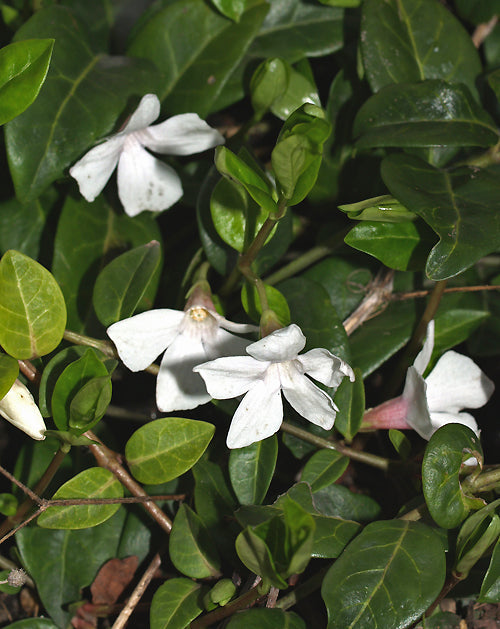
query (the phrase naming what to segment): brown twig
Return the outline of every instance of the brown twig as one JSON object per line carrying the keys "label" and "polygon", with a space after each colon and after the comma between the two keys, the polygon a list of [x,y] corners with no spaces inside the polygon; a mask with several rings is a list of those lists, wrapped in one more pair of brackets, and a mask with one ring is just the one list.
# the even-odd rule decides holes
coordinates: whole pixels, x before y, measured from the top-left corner
{"label": "brown twig", "polygon": [[367,293],[361,303],[349,317],[343,321],[343,325],[346,331],[347,335],[350,335],[365,322],[377,314],[380,314],[390,301],[393,287],[394,271],[392,270],[379,271],[379,272],[372,282],[367,286]]}
{"label": "brown twig", "polygon": [[479,48],[487,37],[490,35],[496,25],[498,20],[498,16],[494,15],[488,22],[478,25],[475,30],[472,36],[472,41],[475,47]]}
{"label": "brown twig", "polygon": [[34,383],[39,384],[41,377],[40,373],[29,360],[18,360],[19,368],[21,372],[30,382]]}
{"label": "brown twig", "polygon": [[[475,286],[454,287],[444,288],[443,294],[458,293],[477,292],[495,290],[500,290],[500,285],[473,285]],[[389,299],[396,301],[419,298],[428,296],[432,291],[432,289],[426,289],[428,290],[410,291],[408,292],[392,293]]]}

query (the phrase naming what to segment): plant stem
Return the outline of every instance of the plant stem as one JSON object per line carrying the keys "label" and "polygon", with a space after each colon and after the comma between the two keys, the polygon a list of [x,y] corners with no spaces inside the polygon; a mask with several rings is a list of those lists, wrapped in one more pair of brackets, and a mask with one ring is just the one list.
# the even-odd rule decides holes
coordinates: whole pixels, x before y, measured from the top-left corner
{"label": "plant stem", "polygon": [[[458,293],[477,292],[481,291],[500,290],[500,285],[476,285],[472,286],[454,287],[444,288],[443,294]],[[425,297],[431,293],[431,290],[420,290],[418,291],[413,291],[394,293],[391,295],[390,299],[396,301]]]}
{"label": "plant stem", "polygon": [[500,467],[483,472],[473,478],[471,475],[462,482],[462,489],[466,494],[476,493],[498,489],[500,482]]}
{"label": "plant stem", "polygon": [[204,627],[207,627],[234,614],[235,612],[248,607],[256,600],[262,596],[259,588],[260,582],[247,592],[228,604],[213,611],[193,621],[190,625],[190,629],[200,629]]}
{"label": "plant stem", "polygon": [[313,592],[321,587],[324,576],[331,566],[329,565],[320,570],[306,581],[295,588],[289,593],[277,601],[276,607],[281,609],[286,610],[292,607],[300,600],[306,597]]}

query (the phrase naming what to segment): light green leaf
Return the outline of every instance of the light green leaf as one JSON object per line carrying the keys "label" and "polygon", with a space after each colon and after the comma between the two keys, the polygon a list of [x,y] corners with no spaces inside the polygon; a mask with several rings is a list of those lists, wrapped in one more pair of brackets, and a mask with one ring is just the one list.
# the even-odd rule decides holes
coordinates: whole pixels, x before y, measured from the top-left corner
{"label": "light green leaf", "polygon": [[202,603],[203,591],[199,585],[189,579],[181,578],[171,578],[164,583],[156,590],[151,604],[150,615],[150,625],[151,629],[186,629],[195,618],[202,613],[203,609]]}
{"label": "light green leaf", "polygon": [[250,84],[250,89],[252,105],[256,114],[260,117],[271,108],[271,106],[285,94],[290,78],[291,67],[283,60],[279,58],[272,58],[264,61],[258,66],[253,75]]}
{"label": "light green leaf", "polygon": [[81,432],[88,430],[94,426],[104,415],[111,401],[112,393],[112,387],[110,375],[92,378],[80,388],[71,400],[70,405],[69,425],[71,429]]}
{"label": "light green leaf", "polygon": [[347,214],[349,218],[353,220],[391,222],[397,223],[415,220],[416,216],[413,212],[408,211],[398,200],[388,195],[382,195],[351,204],[339,205],[339,209]]}
{"label": "light green leaf", "polygon": [[8,393],[15,381],[19,373],[19,364],[17,360],[6,354],[0,352],[0,400]]}
{"label": "light green leaf", "polygon": [[[282,325],[286,326],[291,323],[290,312],[286,299],[278,290],[268,284],[264,284],[264,287],[269,308],[274,311]],[[262,306],[255,286],[246,283],[242,286],[241,295],[241,299],[244,310],[254,321],[259,322],[262,314]]]}
{"label": "light green leaf", "polygon": [[212,4],[224,15],[233,21],[238,22],[242,14],[245,10],[247,5],[247,0],[211,0]]}
{"label": "light green leaf", "polygon": [[229,460],[229,473],[232,486],[240,504],[262,504],[274,474],[278,451],[278,444],[276,434],[268,438],[245,447],[231,450]]}

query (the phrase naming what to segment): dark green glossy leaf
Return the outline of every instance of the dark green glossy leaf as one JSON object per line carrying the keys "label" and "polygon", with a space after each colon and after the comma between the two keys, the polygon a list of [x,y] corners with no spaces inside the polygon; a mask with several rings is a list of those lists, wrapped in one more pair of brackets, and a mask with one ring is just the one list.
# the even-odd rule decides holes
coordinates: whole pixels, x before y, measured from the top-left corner
{"label": "dark green glossy leaf", "polygon": [[316,509],[320,514],[351,520],[364,522],[374,520],[380,515],[380,507],[375,500],[368,496],[352,492],[344,486],[335,484],[331,484],[315,492],[313,498]]}
{"label": "dark green glossy leaf", "polygon": [[184,629],[204,610],[201,604],[202,592],[200,585],[188,579],[180,578],[176,578],[168,580],[157,589],[152,600],[150,614],[150,625],[151,629]]}
{"label": "dark green glossy leaf", "polygon": [[0,400],[8,393],[15,381],[19,373],[19,364],[16,359],[4,353],[0,353]]}
{"label": "dark green glossy leaf", "polygon": [[335,421],[335,427],[347,440],[351,441],[360,428],[365,410],[365,394],[362,373],[359,368],[355,368],[355,381],[351,382],[348,378],[344,378],[339,387],[335,395],[335,402],[339,409]]}
{"label": "dark green glossy leaf", "polygon": [[156,240],[120,255],[104,268],[97,278],[94,288],[93,297],[94,308],[99,319],[103,325],[108,326],[118,321],[132,316],[140,304],[151,283],[157,281],[157,272],[162,258],[160,245]]}
{"label": "dark green glossy leaf", "polygon": [[420,215],[439,236],[440,240],[432,250],[427,261],[426,272],[431,279],[440,280],[454,276],[468,268],[485,255],[489,254],[500,246],[500,216],[495,207],[500,199],[500,180],[498,176],[500,170],[497,166],[486,169],[460,167],[451,171],[438,170],[415,157],[407,155],[393,155],[385,159],[382,165],[382,175],[392,194],[398,198],[408,209]]}
{"label": "dark green glossy leaf", "polygon": [[276,517],[271,520],[260,525],[259,533],[249,527],[239,534],[236,540],[235,547],[239,558],[246,567],[259,576],[267,583],[279,589],[286,589],[287,583],[280,574],[268,545],[265,540],[266,534],[269,539],[276,538],[284,536],[284,526],[281,522],[280,518]]}
{"label": "dark green glossy leaf", "polygon": [[[104,522],[113,516],[120,507],[119,504],[106,504],[100,505],[96,504],[57,506],[50,507],[39,516],[37,522],[40,527],[52,529],[65,529],[74,530],[94,527]],[[83,471],[75,476],[63,485],[54,495],[52,499],[90,499],[123,498],[123,487],[110,470],[99,467],[94,467]]]}
{"label": "dark green glossy leaf", "polygon": [[226,517],[232,516],[237,504],[230,491],[220,467],[214,463],[206,460],[201,460],[194,467],[192,471],[195,479],[195,486],[194,495],[196,511],[199,513],[206,525],[210,528],[215,527],[221,523]]}
{"label": "dark green glossy leaf", "polygon": [[54,43],[54,39],[29,39],[16,42],[4,47],[0,51],[0,124],[4,124],[20,114],[31,105],[36,98],[47,74]]}
{"label": "dark green glossy leaf", "polygon": [[433,434],[426,449],[422,465],[422,478],[423,490],[427,506],[431,515],[438,525],[443,528],[456,528],[467,515],[471,508],[477,508],[483,504],[481,500],[466,495],[462,488],[459,475],[464,460],[472,456],[482,460],[483,455],[479,439],[471,429],[461,424],[447,424]]}
{"label": "dark green glossy leaf", "polygon": [[36,100],[28,110],[7,125],[6,138],[9,163],[18,199],[24,202],[35,200],[47,186],[63,174],[64,170],[97,140],[111,131],[124,107],[127,98],[132,95],[140,96],[155,89],[156,76],[151,65],[144,61],[122,57],[110,57],[96,53],[87,39],[86,27],[66,7],[52,6],[36,12],[16,33],[17,40],[35,37],[52,37],[57,41],[45,83]]}
{"label": "dark green glossy leaf", "polygon": [[58,378],[54,388],[51,400],[51,407],[53,419],[59,430],[67,430],[72,427],[70,422],[72,401],[85,384],[95,378],[108,377],[108,372],[106,367],[93,349],[87,348],[83,355],[66,366]]}
{"label": "dark green glossy leaf", "polygon": [[136,430],[127,443],[125,449],[126,458],[132,473],[140,482],[149,484],[165,482],[174,479],[188,470],[198,461],[210,442],[216,428],[210,423],[175,417],[168,417],[151,422]]}
{"label": "dark green glossy leaf", "polygon": [[257,116],[261,116],[268,111],[275,102],[282,98],[287,88],[290,79],[291,67],[283,59],[277,58],[271,58],[263,62],[258,66],[253,75],[250,84],[250,88],[252,105]]}
{"label": "dark green glossy leaf", "polygon": [[498,140],[498,132],[492,119],[476,102],[467,87],[462,84],[453,84],[440,80],[429,80],[417,83],[402,83],[387,85],[366,101],[357,114],[352,133],[358,138],[356,144],[361,149],[380,147],[411,147],[476,146],[487,147],[495,144]]}
{"label": "dark green glossy leaf", "polygon": [[367,0],[363,5],[361,32],[361,48],[366,74],[372,88],[375,92],[384,86],[392,83],[413,82],[429,79],[440,78],[453,82],[462,81],[475,94],[475,80],[481,69],[479,57],[468,33],[448,9],[435,0]]}
{"label": "dark green glossy leaf", "polygon": [[402,271],[423,269],[429,251],[436,239],[432,231],[421,222],[387,223],[365,221],[354,226],[345,238],[346,244],[375,257],[388,267]]}
{"label": "dark green glossy leaf", "polygon": [[10,249],[0,260],[0,343],[6,352],[18,359],[25,359],[44,355],[55,349],[61,341],[66,323],[66,308],[61,290],[53,276],[39,263],[19,252]]}
{"label": "dark green glossy leaf", "polygon": [[161,87],[157,94],[170,113],[195,112],[204,117],[212,110],[233,71],[239,63],[262,23],[268,9],[268,4],[260,0],[254,0],[245,12],[241,15],[238,23],[234,23],[221,15],[202,0],[189,0],[174,3],[164,0],[160,6],[135,34],[129,48],[130,55],[147,59],[157,66],[161,74]]}
{"label": "dark green glossy leaf", "polygon": [[246,0],[211,0],[212,4],[224,15],[230,19],[234,21],[238,22],[242,14],[246,8],[247,2]]}
{"label": "dark green glossy leaf", "polygon": [[[159,230],[153,218],[145,213],[133,218],[123,214],[117,215],[101,196],[92,203],[67,197],[57,227],[52,270],[62,289],[68,309],[68,326],[72,331],[81,332],[102,329],[96,320],[92,305],[92,297],[94,282],[100,271],[111,258],[131,247],[136,247],[161,238]],[[158,278],[149,285],[140,307],[145,309],[150,308],[154,299]]]}
{"label": "dark green glossy leaf", "polygon": [[345,471],[349,463],[349,459],[333,450],[324,449],[317,452],[311,457],[305,466],[301,476],[301,481],[309,484],[313,493],[318,490],[331,484],[340,478]]}
{"label": "dark green glossy leaf", "polygon": [[484,301],[477,295],[470,294],[454,295],[450,294],[443,297],[438,311],[435,318],[435,338],[433,356],[439,356],[447,350],[467,340],[474,330],[489,317],[489,312],[484,309]]}
{"label": "dark green glossy leaf", "polygon": [[[269,308],[274,311],[282,325],[286,326],[291,323],[290,312],[287,302],[283,295],[277,289],[265,283],[264,287]],[[245,311],[254,321],[259,322],[262,314],[262,306],[259,299],[258,292],[254,285],[246,283],[242,286],[241,297],[242,304]]]}
{"label": "dark green glossy leaf", "polygon": [[70,404],[69,427],[79,432],[83,432],[93,427],[104,415],[111,401],[112,393],[112,387],[110,375],[92,378],[80,388],[71,400]]}
{"label": "dark green glossy leaf", "polygon": [[273,114],[285,121],[291,114],[294,111],[306,103],[312,103],[321,107],[321,102],[318,93],[318,89],[312,80],[294,68],[290,68],[287,85],[283,94],[273,102],[270,108]]}
{"label": "dark green glossy leaf", "polygon": [[431,528],[416,522],[383,521],[370,524],[353,540],[325,576],[322,587],[322,596],[328,611],[328,629],[344,629],[351,626],[360,629],[370,629],[377,627],[392,629],[408,626],[422,615],[439,593],[444,582],[446,570],[444,549],[440,539]]}
{"label": "dark green glossy leaf", "polygon": [[227,626],[227,629],[307,629],[303,620],[293,612],[285,612],[279,609],[262,609],[255,609],[247,610],[232,616],[230,621]]}
{"label": "dark green glossy leaf", "polygon": [[414,220],[416,217],[414,213],[407,210],[400,202],[389,195],[381,195],[383,196],[374,197],[360,202],[343,205],[338,205],[339,209],[347,214],[349,218],[353,220],[372,221],[378,221],[390,223],[396,223]]}
{"label": "dark green glossy leaf", "polygon": [[232,486],[240,504],[244,505],[251,504],[262,504],[274,474],[278,451],[278,444],[276,434],[270,437],[242,448],[231,450],[228,468]]}
{"label": "dark green glossy leaf", "polygon": [[490,563],[482,584],[478,600],[482,602],[496,603],[500,603],[500,539],[496,544],[494,548]]}
{"label": "dark green glossy leaf", "polygon": [[197,514],[185,504],[181,504],[174,520],[169,540],[169,555],[174,566],[183,574],[192,578],[209,578],[220,577],[220,558],[207,529]]}

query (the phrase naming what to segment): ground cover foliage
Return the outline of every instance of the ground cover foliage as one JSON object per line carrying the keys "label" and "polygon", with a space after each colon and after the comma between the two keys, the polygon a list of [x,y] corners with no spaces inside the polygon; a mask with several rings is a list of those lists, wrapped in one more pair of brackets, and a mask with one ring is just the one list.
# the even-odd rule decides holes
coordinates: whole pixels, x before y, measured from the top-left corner
{"label": "ground cover foliage", "polygon": [[[11,569],[23,568],[35,605],[11,616],[2,626],[36,629],[142,626],[157,629],[218,626],[251,629],[459,627],[460,615],[439,608],[443,598],[500,604],[500,440],[494,384],[500,374],[500,254],[500,30],[498,1],[434,0],[13,0],[1,3],[0,123],[4,126],[0,218],[0,414],[16,426],[2,425],[1,564],[5,580]],[[11,577],[0,588],[13,598],[23,585]]]}

